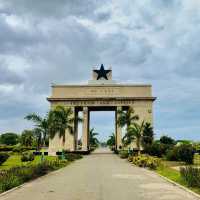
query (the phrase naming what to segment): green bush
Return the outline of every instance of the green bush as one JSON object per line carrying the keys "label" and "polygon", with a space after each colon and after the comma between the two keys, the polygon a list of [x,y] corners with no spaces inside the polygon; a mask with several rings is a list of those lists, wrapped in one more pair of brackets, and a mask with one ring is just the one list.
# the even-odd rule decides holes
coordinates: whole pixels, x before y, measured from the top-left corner
{"label": "green bush", "polygon": [[155,170],[160,164],[160,160],[157,158],[151,156],[145,155],[141,155],[139,156],[134,156],[132,159],[133,164],[134,164],[140,167],[149,168]]}
{"label": "green bush", "polygon": [[189,187],[200,187],[200,169],[189,166],[184,167],[180,168],[180,172],[181,176],[183,179],[184,180],[185,180]]}
{"label": "green bush", "polygon": [[0,165],[2,165],[9,157],[10,156],[6,153],[0,153]]}
{"label": "green bush", "polygon": [[24,152],[26,153],[22,153],[21,160],[22,162],[33,161],[35,158],[34,154],[29,152]]}
{"label": "green bush", "polygon": [[1,134],[0,137],[0,142],[1,144],[10,145],[16,145],[19,141],[19,135],[15,133],[3,133],[5,134]]}
{"label": "green bush", "polygon": [[160,139],[160,143],[170,145],[175,145],[176,143],[174,139],[168,136],[164,135],[165,136],[161,136]]}
{"label": "green bush", "polygon": [[2,192],[17,186],[25,182],[36,178],[42,175],[46,174],[50,171],[60,168],[64,166],[69,162],[65,161],[61,161],[58,160],[54,161],[44,161],[38,164],[34,165],[23,166],[11,168],[11,169],[3,171],[0,172],[0,192]]}
{"label": "green bush", "polygon": [[168,151],[167,151],[166,155],[166,159],[170,161],[179,161],[179,154],[178,149],[179,148],[175,147],[173,148]]}
{"label": "green bush", "polygon": [[154,142],[154,143],[146,148],[145,153],[150,154],[148,155],[154,156],[161,157],[166,154],[167,150],[169,150],[171,147],[171,145],[159,143],[160,142]]}
{"label": "green bush", "polygon": [[191,164],[193,163],[194,153],[195,152],[193,146],[190,144],[181,144],[183,145],[178,146],[178,152],[180,161],[183,161],[187,163],[187,164]]}
{"label": "green bush", "polygon": [[122,150],[118,152],[120,153],[119,154],[120,158],[124,159],[127,158],[128,158],[129,154],[127,150]]}
{"label": "green bush", "polygon": [[182,144],[178,146],[174,146],[171,150],[168,151],[166,155],[166,159],[172,161],[182,161],[188,163],[186,164],[191,164],[193,163],[194,153],[194,149],[192,145],[190,144]]}

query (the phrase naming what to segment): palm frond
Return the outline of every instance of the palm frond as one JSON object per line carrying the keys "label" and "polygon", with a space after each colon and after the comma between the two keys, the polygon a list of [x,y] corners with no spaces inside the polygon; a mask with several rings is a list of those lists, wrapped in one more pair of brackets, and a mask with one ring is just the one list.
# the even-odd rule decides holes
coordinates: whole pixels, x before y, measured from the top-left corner
{"label": "palm frond", "polygon": [[38,123],[37,124],[42,122],[42,118],[38,115],[34,113],[30,114],[25,117],[25,119],[33,121],[34,123]]}

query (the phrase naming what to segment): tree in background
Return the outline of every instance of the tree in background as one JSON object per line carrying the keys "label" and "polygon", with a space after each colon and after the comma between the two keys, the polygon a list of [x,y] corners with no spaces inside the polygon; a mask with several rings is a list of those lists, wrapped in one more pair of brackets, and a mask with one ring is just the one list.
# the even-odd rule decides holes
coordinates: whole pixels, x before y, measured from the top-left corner
{"label": "tree in background", "polygon": [[32,130],[24,130],[21,135],[21,145],[28,147],[32,147],[33,146],[35,142],[34,131]]}
{"label": "tree in background", "polygon": [[168,136],[164,136],[166,135],[160,137],[160,143],[167,145],[175,145],[175,143],[176,143],[174,139]]}
{"label": "tree in background", "polygon": [[90,147],[97,147],[99,143],[98,139],[95,137],[100,134],[96,132],[94,132],[94,128],[92,128],[89,132],[89,141]]}
{"label": "tree in background", "polygon": [[148,147],[152,145],[154,137],[153,128],[150,123],[146,122],[144,125],[143,135],[141,141],[142,145],[144,149],[144,150],[148,148]]}
{"label": "tree in background", "polygon": [[16,145],[19,141],[19,136],[15,133],[5,133],[1,135],[0,138],[0,142],[1,144],[10,145]]}
{"label": "tree in background", "polygon": [[111,136],[110,134],[108,141],[107,139],[107,145],[111,147],[114,147],[115,145],[115,135],[113,132]]}
{"label": "tree in background", "polygon": [[48,129],[49,131],[48,127],[49,126],[48,123],[47,117],[46,119],[45,117],[43,118],[38,115],[34,113],[32,114],[30,114],[25,117],[25,119],[29,120],[34,122],[35,126],[36,130],[37,128],[37,133],[40,129],[41,137],[41,141],[43,144],[44,146],[45,144],[45,142],[48,135]]}

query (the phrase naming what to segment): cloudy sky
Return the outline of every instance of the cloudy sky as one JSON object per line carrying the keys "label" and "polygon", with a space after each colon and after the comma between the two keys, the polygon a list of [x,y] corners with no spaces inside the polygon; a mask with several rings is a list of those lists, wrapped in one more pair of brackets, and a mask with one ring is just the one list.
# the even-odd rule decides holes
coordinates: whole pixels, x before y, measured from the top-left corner
{"label": "cloudy sky", "polygon": [[[0,133],[10,131],[19,132],[26,128],[31,128],[32,124],[23,119],[26,114],[33,112],[43,115],[48,111],[49,105],[45,98],[50,94],[50,83],[83,83],[90,79],[92,67],[97,66],[103,63],[105,67],[112,66],[113,70],[113,78],[119,82],[144,83],[149,83],[153,85],[153,95],[158,97],[154,107],[155,131],[157,137],[165,133],[178,139],[191,139],[200,140],[200,8],[200,1],[196,0],[112,0],[108,1],[100,0],[62,0],[58,1],[52,0],[0,0]],[[102,137],[108,136],[113,129],[113,113],[92,113],[91,125],[95,127],[97,131],[101,133]]]}

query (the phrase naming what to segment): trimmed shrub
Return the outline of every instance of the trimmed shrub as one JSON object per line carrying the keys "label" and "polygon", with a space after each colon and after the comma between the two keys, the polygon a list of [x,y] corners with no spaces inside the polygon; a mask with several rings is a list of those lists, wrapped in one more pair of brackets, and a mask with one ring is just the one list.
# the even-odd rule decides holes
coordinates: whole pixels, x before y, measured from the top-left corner
{"label": "trimmed shrub", "polygon": [[145,155],[139,155],[141,156],[137,156],[133,157],[132,162],[134,164],[140,167],[148,168],[153,170],[157,169],[157,168],[160,164],[160,160],[157,158],[151,156]]}
{"label": "trimmed shrub", "polygon": [[0,152],[6,152],[10,151],[14,152],[18,152],[18,153],[30,150],[35,150],[35,148],[34,147],[30,147],[18,146],[11,146],[3,145],[1,146],[0,147]]}
{"label": "trimmed shrub", "polygon": [[27,151],[31,150],[35,150],[35,147],[28,147],[20,146],[16,146],[18,147],[13,147],[13,151],[12,149],[13,152],[18,152],[18,153]]}
{"label": "trimmed shrub", "polygon": [[9,157],[10,156],[6,153],[0,153],[0,165],[2,165]]}
{"label": "trimmed shrub", "polygon": [[199,168],[195,168],[190,166],[188,166],[180,168],[180,172],[181,176],[186,182],[189,187],[200,187],[200,170]]}
{"label": "trimmed shrub", "polygon": [[128,158],[129,154],[127,150],[122,150],[118,152],[120,153],[119,154],[120,158],[124,159],[127,158]]}
{"label": "trimmed shrub", "polygon": [[38,151],[36,151],[32,153],[36,156],[39,155],[42,155],[42,152]]}
{"label": "trimmed shrub", "polygon": [[32,161],[36,158],[35,157],[33,153],[25,152],[26,153],[22,153],[21,160],[23,162]]}

